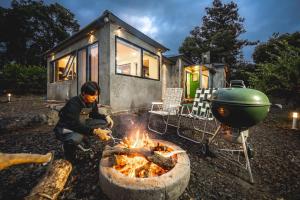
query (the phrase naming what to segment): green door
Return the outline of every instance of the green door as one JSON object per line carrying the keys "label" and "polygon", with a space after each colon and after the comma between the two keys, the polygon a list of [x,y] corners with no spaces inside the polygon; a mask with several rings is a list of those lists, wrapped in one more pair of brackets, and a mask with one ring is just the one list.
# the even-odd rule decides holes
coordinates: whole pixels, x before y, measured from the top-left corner
{"label": "green door", "polygon": [[195,96],[196,91],[199,86],[199,73],[192,73],[190,79],[190,98],[194,98]]}

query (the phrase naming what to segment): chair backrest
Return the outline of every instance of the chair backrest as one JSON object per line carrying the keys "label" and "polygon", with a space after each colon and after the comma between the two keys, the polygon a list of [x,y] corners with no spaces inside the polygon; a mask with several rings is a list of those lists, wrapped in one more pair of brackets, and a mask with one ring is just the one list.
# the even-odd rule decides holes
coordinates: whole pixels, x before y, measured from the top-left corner
{"label": "chair backrest", "polygon": [[166,111],[170,111],[170,114],[176,114],[177,110],[176,106],[177,108],[179,105],[180,107],[182,98],[183,90],[182,88],[167,88],[166,91],[165,95],[163,99],[163,110]]}
{"label": "chair backrest", "polygon": [[212,120],[213,118],[212,111],[211,113],[209,102],[205,101],[206,100],[210,99],[212,94],[218,89],[216,88],[198,88],[196,91],[196,92],[193,104],[192,113],[193,115],[201,117],[206,118],[209,120]]}

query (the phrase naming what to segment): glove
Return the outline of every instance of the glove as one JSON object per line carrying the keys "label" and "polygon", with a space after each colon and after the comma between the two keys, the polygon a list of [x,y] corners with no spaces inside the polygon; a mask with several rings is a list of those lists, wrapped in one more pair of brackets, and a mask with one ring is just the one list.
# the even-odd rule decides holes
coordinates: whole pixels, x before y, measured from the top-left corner
{"label": "glove", "polygon": [[111,138],[109,134],[112,132],[109,130],[104,129],[96,128],[98,129],[94,129],[93,132],[93,133],[99,137],[101,139],[99,140],[105,141],[110,140],[108,139],[112,139]]}
{"label": "glove", "polygon": [[108,124],[110,129],[113,127],[114,123],[110,116],[108,116],[107,115],[106,120]]}

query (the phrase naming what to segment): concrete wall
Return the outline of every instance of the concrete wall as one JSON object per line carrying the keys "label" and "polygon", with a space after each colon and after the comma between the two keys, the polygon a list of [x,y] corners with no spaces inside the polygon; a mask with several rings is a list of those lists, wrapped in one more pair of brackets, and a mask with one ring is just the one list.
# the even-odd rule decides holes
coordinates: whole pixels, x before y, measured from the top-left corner
{"label": "concrete wall", "polygon": [[178,68],[177,71],[175,66],[174,66],[169,63],[165,63],[163,64],[162,75],[162,98],[163,98],[167,87],[168,88],[173,88],[178,87],[179,81]]}
{"label": "concrete wall", "polygon": [[110,87],[110,58],[111,50],[109,36],[110,38],[110,26],[111,25],[107,24],[99,30],[99,36],[98,34],[99,42],[99,84],[101,88],[100,102],[101,104],[110,105],[110,92],[111,94]]}
{"label": "concrete wall", "polygon": [[215,67],[216,73],[212,76],[213,78],[212,83],[212,87],[217,88],[221,88],[225,87],[225,82],[226,78],[225,75],[225,71],[224,67]]}
{"label": "concrete wall", "polygon": [[[119,26],[114,24],[110,24],[110,82],[110,103],[113,112],[120,111],[132,110],[133,109],[149,107],[153,101],[160,101],[162,97],[162,79],[161,75],[162,67],[161,63],[162,57],[158,49],[148,44],[136,37],[127,32],[123,29],[119,29],[118,30]],[[141,78],[116,74],[115,73],[115,37],[116,35],[129,41],[160,56],[160,81],[154,80]]]}

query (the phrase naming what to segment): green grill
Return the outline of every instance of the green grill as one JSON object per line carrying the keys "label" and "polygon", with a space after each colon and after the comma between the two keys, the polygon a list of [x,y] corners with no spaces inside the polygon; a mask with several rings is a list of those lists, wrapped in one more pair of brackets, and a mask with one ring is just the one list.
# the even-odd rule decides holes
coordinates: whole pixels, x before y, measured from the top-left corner
{"label": "green grill", "polygon": [[267,96],[263,93],[257,90],[246,88],[222,88],[213,93],[211,101],[212,101],[211,108],[212,112],[216,119],[222,123],[234,128],[248,128],[255,125],[263,120],[267,115],[269,111],[271,105]]}

